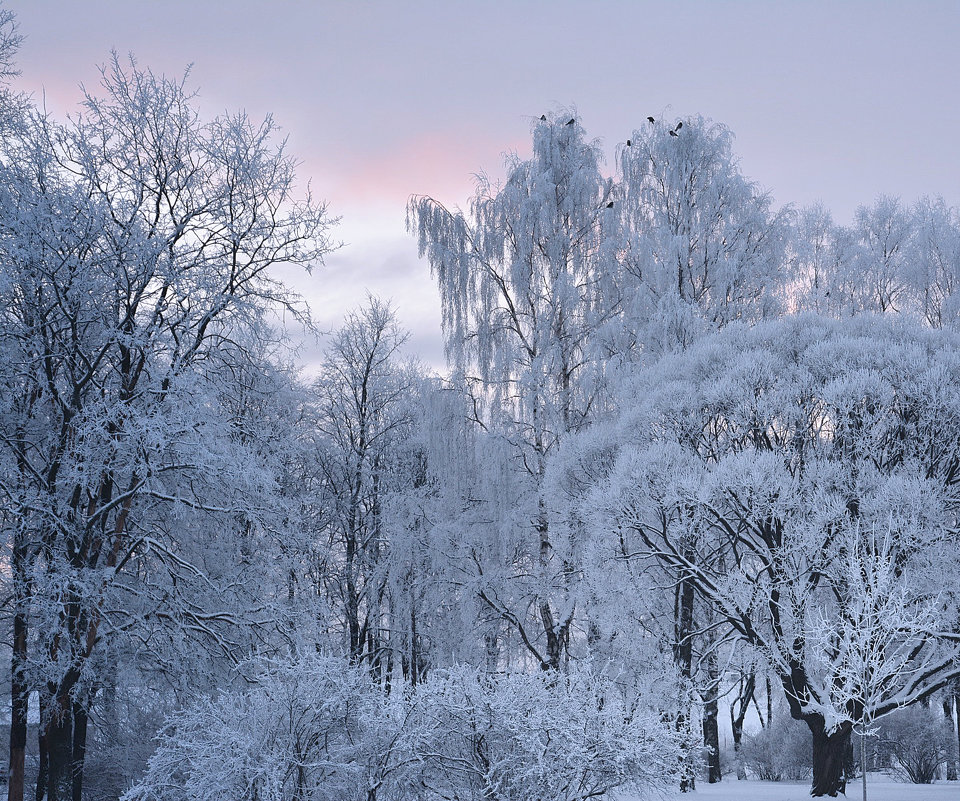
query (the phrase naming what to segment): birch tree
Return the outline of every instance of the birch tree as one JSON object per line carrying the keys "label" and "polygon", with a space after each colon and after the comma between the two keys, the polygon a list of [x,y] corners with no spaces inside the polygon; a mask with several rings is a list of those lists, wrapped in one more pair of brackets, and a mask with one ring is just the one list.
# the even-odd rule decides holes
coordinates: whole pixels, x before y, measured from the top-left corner
{"label": "birch tree", "polygon": [[787,221],[785,212],[774,213],[770,196],[742,175],[733,152],[733,133],[724,126],[699,116],[673,122],[644,123],[619,150],[619,190],[623,200],[617,207],[620,230],[620,257],[633,280],[632,307],[625,310],[625,323],[639,328],[638,336],[648,349],[660,350],[686,346],[701,333],[740,319],[760,319],[778,314],[782,308],[782,270],[785,260]]}
{"label": "birch tree", "polygon": [[558,669],[569,642],[576,612],[575,565],[563,555],[542,487],[547,460],[568,434],[582,429],[594,418],[602,401],[604,332],[620,308],[612,240],[607,234],[613,215],[612,183],[601,175],[599,146],[585,138],[585,132],[575,117],[564,111],[533,126],[533,158],[508,157],[508,181],[498,189],[481,177],[468,214],[449,210],[430,197],[412,197],[408,207],[408,225],[416,235],[440,288],[447,355],[452,366],[476,399],[477,421],[508,443],[530,484],[523,519],[515,521],[521,545],[513,560],[514,593],[487,594],[486,605],[518,632],[530,656],[545,669]]}

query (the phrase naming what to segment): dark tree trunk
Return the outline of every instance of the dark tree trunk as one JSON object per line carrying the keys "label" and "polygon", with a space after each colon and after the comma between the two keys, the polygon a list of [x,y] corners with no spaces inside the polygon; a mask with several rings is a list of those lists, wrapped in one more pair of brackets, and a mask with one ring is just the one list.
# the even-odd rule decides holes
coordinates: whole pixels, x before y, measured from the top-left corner
{"label": "dark tree trunk", "polygon": [[721,781],[721,771],[719,745],[718,704],[716,688],[712,688],[704,705],[703,733],[704,743],[708,750],[708,783],[713,784]]}
{"label": "dark tree trunk", "polygon": [[[737,696],[732,701],[730,705],[730,719],[737,765],[737,780],[743,780],[747,779],[746,770],[741,755],[741,747],[744,721],[750,702],[754,697],[756,678],[753,669],[746,676],[741,672]],[[761,714],[761,724],[763,723]]]}
{"label": "dark tree trunk", "polygon": [[947,734],[946,741],[947,745],[946,752],[947,756],[946,763],[946,780],[951,781],[957,780],[957,752],[951,745],[951,740],[953,736],[953,697],[952,693],[948,693],[943,700],[943,708],[945,723]]}
{"label": "dark tree trunk", "polygon": [[[680,673],[686,684],[684,695],[681,701],[681,710],[677,720],[677,730],[681,732],[689,731],[691,724],[691,712],[689,698],[686,692],[692,679],[692,671],[693,653],[692,648],[694,608],[694,586],[691,578],[681,578],[676,588],[674,657],[680,669]],[[686,760],[683,765],[679,785],[681,793],[695,790],[695,777]]]}
{"label": "dark tree trunk", "polygon": [[46,797],[49,760],[49,755],[46,722],[48,711],[48,706],[41,693],[40,700],[40,724],[38,728],[38,743],[39,761],[35,792],[35,801],[42,801]]}
{"label": "dark tree trunk", "polygon": [[13,628],[14,639],[11,672],[11,719],[9,748],[8,801],[23,801],[25,778],[25,754],[27,738],[27,720],[29,692],[25,671],[27,644],[27,619],[25,613],[19,612],[14,615]]}
{"label": "dark tree trunk", "polygon": [[846,777],[852,778],[856,776],[856,771],[857,763],[852,736],[848,738],[847,743],[844,760],[844,773]]}
{"label": "dark tree trunk", "polygon": [[409,634],[410,638],[409,674],[411,685],[415,687],[419,681],[420,662],[418,652],[417,627],[416,610],[412,599],[411,598],[410,615],[410,630]]}
{"label": "dark tree trunk", "polygon": [[731,708],[731,723],[734,748],[737,766],[737,780],[744,780],[747,778],[746,771],[741,754],[743,726],[742,721],[738,721]]}
{"label": "dark tree trunk", "polygon": [[486,671],[492,673],[497,672],[499,665],[500,652],[499,639],[496,630],[490,630],[484,635],[485,657]]}
{"label": "dark tree trunk", "polygon": [[843,723],[838,729],[831,733],[826,732],[823,719],[820,715],[811,715],[805,719],[813,737],[813,780],[811,795],[815,797],[829,796],[834,798],[840,793],[845,793],[846,785],[845,764],[851,737],[852,725],[849,721]]}
{"label": "dark tree trunk", "polygon": [[73,731],[73,706],[69,699],[55,699],[50,705],[54,707],[46,726],[46,733],[48,757],[47,782],[47,801],[72,801],[73,795],[74,742]]}
{"label": "dark tree trunk", "polygon": [[86,706],[79,702],[73,702],[73,711],[72,764],[71,768],[72,778],[72,801],[82,801],[82,789],[88,722],[88,712]]}
{"label": "dark tree trunk", "polygon": [[[549,599],[544,597],[539,600],[539,611],[546,642],[546,655],[540,666],[545,670],[560,671],[565,651],[569,643],[569,628],[572,621],[572,614],[562,621],[557,620]],[[545,503],[542,497],[539,501],[539,513],[537,523],[537,529],[539,541],[539,562],[545,578],[550,566],[553,552]]]}
{"label": "dark tree trunk", "polygon": [[11,716],[9,746],[8,801],[23,801],[25,785],[25,754],[27,738],[29,689],[26,673],[29,622],[28,609],[32,593],[32,582],[28,562],[28,550],[22,538],[22,533],[18,531],[12,555],[11,566],[14,581],[15,609],[13,624],[13,638],[11,664]]}
{"label": "dark tree trunk", "polygon": [[709,684],[704,698],[703,729],[704,744],[708,751],[707,763],[708,769],[708,783],[713,784],[721,781],[720,750],[718,716],[718,703],[719,685],[717,659],[716,653],[712,647],[707,659]]}
{"label": "dark tree trunk", "polygon": [[[773,699],[772,683],[768,674],[765,681],[766,683],[766,702],[767,722],[771,724],[773,713]],[[763,721],[761,721],[761,725],[763,725]]]}
{"label": "dark tree trunk", "polygon": [[959,696],[955,690],[954,695],[954,707],[956,711],[956,739],[954,745],[956,746],[955,751],[958,757],[958,762],[960,762],[960,694]]}

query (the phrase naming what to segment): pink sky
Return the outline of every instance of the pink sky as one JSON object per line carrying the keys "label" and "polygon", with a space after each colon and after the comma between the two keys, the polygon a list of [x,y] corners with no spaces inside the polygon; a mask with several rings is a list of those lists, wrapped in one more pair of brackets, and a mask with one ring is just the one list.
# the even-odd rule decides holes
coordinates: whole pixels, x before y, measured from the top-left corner
{"label": "pink sky", "polygon": [[446,203],[466,205],[476,171],[500,174],[503,151],[527,148],[530,120],[559,105],[575,105],[590,135],[603,139],[607,153],[650,113],[703,114],[732,127],[745,174],[772,191],[778,203],[823,201],[842,222],[882,191],[911,201],[924,194],[941,194],[953,205],[960,205],[960,85],[960,50],[954,41],[960,26],[960,2],[677,2],[530,0],[471,2],[448,0],[413,2],[246,0],[8,0],[24,33],[21,86],[46,97],[49,108],[59,115],[73,108],[81,81],[92,86],[110,49],[135,53],[142,64],[173,75],[189,63],[206,114],[243,107],[257,116],[271,111],[290,137],[290,149],[303,163],[301,174],[344,220],[337,236],[349,244],[328,259],[326,268],[296,281],[322,324],[334,327],[348,308],[362,301],[367,290],[393,299],[403,323],[414,332],[410,347],[435,367],[442,363],[437,293],[402,222],[409,194],[430,194]]}

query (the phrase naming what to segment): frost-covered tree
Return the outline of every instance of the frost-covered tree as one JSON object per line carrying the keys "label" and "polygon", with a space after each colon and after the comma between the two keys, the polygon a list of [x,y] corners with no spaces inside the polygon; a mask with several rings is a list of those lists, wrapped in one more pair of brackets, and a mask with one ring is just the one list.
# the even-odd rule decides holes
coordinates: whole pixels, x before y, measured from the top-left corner
{"label": "frost-covered tree", "polygon": [[223,344],[215,357],[206,363],[202,392],[195,400],[208,410],[204,415],[191,403],[187,419],[197,438],[176,437],[180,455],[200,455],[195,468],[166,484],[167,494],[187,494],[194,508],[160,499],[140,498],[140,512],[131,519],[130,532],[146,540],[124,568],[131,576],[119,577],[105,594],[103,634],[87,666],[91,702],[84,793],[119,793],[141,770],[152,748],[142,733],[156,729],[165,714],[201,696],[243,680],[236,666],[255,654],[282,654],[313,631],[310,614],[316,607],[293,608],[288,592],[288,572],[299,564],[298,505],[286,493],[287,461],[297,448],[296,424],[303,401],[283,367],[270,362],[259,344],[249,341]]}
{"label": "frost-covered tree", "polygon": [[[784,300],[784,268],[788,228],[786,213],[774,214],[770,197],[742,175],[733,152],[733,135],[726,127],[698,116],[669,125],[663,120],[642,125],[619,150],[620,183],[617,187],[622,200],[617,207],[621,241],[617,252],[632,285],[622,324],[646,355],[688,347],[700,336],[738,319],[756,320],[780,313]],[[686,576],[680,575],[676,587],[674,650],[686,680],[693,680],[696,618],[693,591]],[[715,707],[712,690],[707,693],[705,730],[715,741]],[[719,762],[711,768],[711,778],[718,778]],[[706,647],[707,661],[713,658],[711,648]],[[716,680],[708,680],[705,687],[716,687]]]}
{"label": "frost-covered tree", "polygon": [[662,720],[652,691],[663,674],[640,686],[629,683],[628,691],[613,678],[586,665],[563,674],[492,674],[465,667],[438,672],[420,687],[410,719],[419,735],[413,749],[423,767],[418,778],[429,799],[464,798],[492,798],[519,801],[533,797],[577,801],[600,797],[619,789],[649,792],[665,788],[691,744]]}
{"label": "frost-covered tree", "polygon": [[[87,94],[82,113],[64,127],[35,114],[16,135],[5,138],[0,163],[0,248],[4,303],[0,320],[2,360],[4,536],[10,549],[14,624],[12,676],[11,799],[22,796],[26,704],[31,689],[40,691],[45,768],[40,787],[52,801],[80,795],[88,710],[98,684],[95,668],[104,639],[124,634],[126,610],[109,602],[138,583],[144,554],[153,553],[174,575],[194,570],[179,556],[178,539],[192,528],[175,524],[177,511],[228,515],[234,520],[248,501],[224,488],[245,480],[237,464],[216,463],[223,450],[209,446],[220,421],[212,420],[203,369],[277,303],[292,306],[294,299],[269,274],[276,262],[312,265],[329,249],[325,209],[308,198],[293,197],[294,162],[274,139],[273,122],[256,123],[242,114],[201,122],[185,85],[115,59],[104,69],[101,95]],[[197,631],[214,633],[207,611],[185,603],[167,614],[184,616]],[[221,476],[220,504],[203,492],[214,475]]]}
{"label": "frost-covered tree", "polygon": [[954,632],[960,595],[957,533],[960,430],[959,364],[955,337],[902,320],[864,317],[842,323],[804,316],[752,328],[734,327],[640,373],[623,392],[636,401],[624,409],[620,422],[586,436],[571,452],[568,470],[594,489],[585,497],[598,536],[609,538],[622,557],[682,575],[714,613],[766,656],[782,685],[793,717],[806,722],[813,736],[814,795],[834,795],[843,785],[842,762],[853,725],[932,695],[960,675],[958,639]]}
{"label": "frost-covered tree", "polygon": [[856,234],[850,229],[836,224],[830,212],[821,203],[801,210],[796,214],[792,231],[791,281],[787,293],[787,304],[799,311],[811,311],[835,317],[848,316],[858,307],[855,299],[862,290],[862,283],[852,265],[856,260],[858,251]]}
{"label": "frost-covered tree", "polygon": [[910,313],[919,315],[935,328],[955,324],[957,314],[955,297],[960,269],[960,228],[956,210],[948,207],[942,198],[923,198],[910,209],[898,199],[881,195],[873,205],[858,207],[854,226],[848,227],[837,225],[822,204],[803,210],[796,217],[791,245],[793,274],[788,297],[793,307],[838,317],[849,316],[865,312]]}
{"label": "frost-covered tree", "polygon": [[851,279],[859,289],[854,298],[855,309],[876,312],[893,312],[906,310],[909,302],[908,257],[912,226],[911,215],[898,198],[881,195],[872,206],[860,206],[856,212],[854,228],[859,247],[856,258],[849,264],[855,272]]}
{"label": "frost-covered tree", "polygon": [[422,397],[417,445],[423,457],[427,483],[412,494],[405,494],[405,503],[419,505],[419,529],[406,538],[408,546],[427,556],[428,581],[421,584],[432,598],[430,640],[434,649],[454,663],[483,664],[491,671],[515,668],[518,660],[523,663],[530,653],[522,641],[527,621],[505,621],[503,613],[511,611],[511,577],[515,577],[519,560],[530,553],[528,520],[530,495],[530,475],[517,464],[516,452],[504,437],[490,432],[477,422],[476,400],[458,383],[440,379],[433,381]]}
{"label": "frost-covered tree", "polygon": [[619,147],[619,203],[615,206],[620,227],[619,257],[634,282],[629,308],[625,308],[625,324],[636,329],[638,339],[649,349],[659,350],[685,346],[701,332],[715,329],[735,320],[765,318],[782,310],[782,277],[787,229],[785,213],[773,213],[771,198],[741,174],[733,150],[733,133],[724,126],[697,115],[669,126],[664,120],[635,129],[628,145]]}
{"label": "frost-covered tree", "polygon": [[356,662],[364,661],[378,671],[389,647],[389,602],[386,596],[392,533],[387,521],[389,497],[416,482],[417,467],[404,459],[404,448],[413,431],[418,378],[412,366],[401,363],[399,352],[408,336],[396,322],[395,313],[388,304],[371,297],[366,306],[348,314],[344,325],[332,336],[315,390],[315,475],[311,491],[317,508],[315,524],[320,541],[316,545],[316,579],[341,618],[347,654]]}
{"label": "frost-covered tree", "polygon": [[557,668],[568,646],[576,609],[575,568],[550,520],[549,503],[541,491],[547,460],[567,434],[583,429],[595,416],[601,403],[607,329],[621,308],[613,240],[608,234],[614,216],[611,183],[601,175],[599,146],[587,140],[578,120],[565,112],[534,124],[532,158],[509,157],[507,182],[497,189],[481,178],[468,214],[450,210],[429,197],[413,197],[408,207],[409,227],[415,232],[440,287],[447,352],[451,364],[474,397],[477,421],[509,444],[528,484],[523,510],[513,515],[517,547],[510,564],[488,567],[511,574],[509,593],[504,585],[487,596],[488,607],[518,632],[530,655],[545,668]]}
{"label": "frost-covered tree", "polygon": [[791,244],[791,283],[788,289],[793,305],[799,310],[826,314],[831,292],[830,284],[835,250],[835,226],[829,210],[819,203],[801,210],[795,216]]}
{"label": "frost-covered tree", "polygon": [[956,209],[948,208],[943,198],[923,198],[912,209],[913,218],[912,233],[905,259],[908,280],[918,310],[932,327],[956,326],[960,315],[960,299],[956,296],[960,285],[960,218]]}

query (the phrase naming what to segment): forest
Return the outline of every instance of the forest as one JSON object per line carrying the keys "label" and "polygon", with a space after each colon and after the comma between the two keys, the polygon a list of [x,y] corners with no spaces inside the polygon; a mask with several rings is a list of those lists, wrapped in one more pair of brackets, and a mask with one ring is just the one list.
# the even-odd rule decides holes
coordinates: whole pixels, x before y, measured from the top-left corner
{"label": "forest", "polygon": [[308,190],[274,122],[239,112],[203,118],[187,78],[168,78],[114,54],[77,114],[59,121],[12,86],[20,37],[13,13],[0,9],[0,580],[7,799],[169,801],[577,801],[715,784],[729,770],[742,779],[769,778],[752,758],[761,736],[800,731],[812,796],[837,796],[866,764],[864,741],[890,721],[912,721],[910,740],[936,739],[932,777],[957,780],[960,677],[960,212],[941,199],[882,196],[860,207],[851,226],[835,223],[828,208],[781,206],[741,172],[729,128],[704,116],[640,117],[609,168],[576,112],[561,107],[533,121],[529,157],[507,156],[505,181],[479,179],[463,210],[412,194],[405,218],[440,292],[447,370],[436,373],[411,356],[393,304],[372,294],[326,338],[319,376],[305,375],[283,318],[311,328],[310,308],[280,278],[282,266],[316,272],[336,246],[336,217]]}

